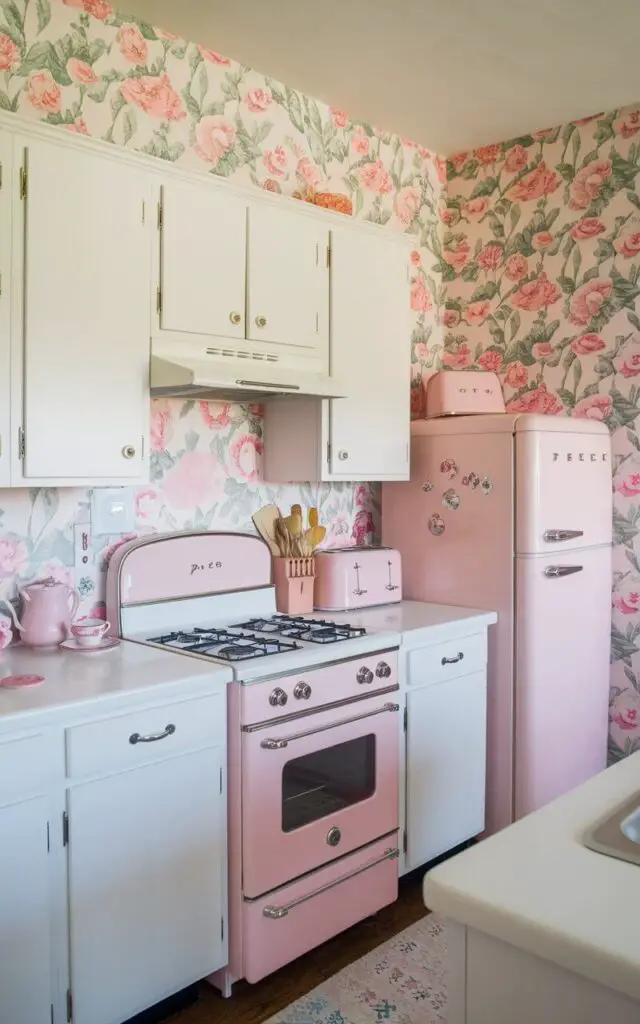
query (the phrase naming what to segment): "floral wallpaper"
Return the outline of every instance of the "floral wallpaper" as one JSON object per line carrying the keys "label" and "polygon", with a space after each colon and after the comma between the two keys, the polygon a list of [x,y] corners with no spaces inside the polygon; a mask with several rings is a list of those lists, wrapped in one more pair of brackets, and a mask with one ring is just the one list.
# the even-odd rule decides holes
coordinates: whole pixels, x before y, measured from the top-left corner
{"label": "floral wallpaper", "polygon": [[[437,164],[448,179],[437,210],[441,227],[435,239],[433,291],[445,337],[434,364],[455,369],[483,369],[500,374],[508,410],[592,418],[606,423],[612,432],[614,459],[614,555],[610,753],[613,760],[640,748],[640,442],[638,427],[640,388],[640,191],[640,109],[632,108],[605,113],[454,156]],[[431,371],[434,361],[431,352],[413,368],[416,379]]]}
{"label": "floral wallpaper", "polygon": [[[426,149],[365,124],[208,49],[116,13],[105,0],[0,0],[0,109],[155,156],[202,173],[232,178],[235,183],[281,193],[416,235],[411,301],[415,325],[413,345],[424,352],[436,325],[426,269],[434,246],[438,197],[442,187],[435,159]],[[134,491],[135,532],[200,528],[252,530],[251,513],[271,500],[287,510],[292,502],[318,506],[321,521],[328,525],[328,544],[361,543],[376,536],[379,516],[379,488],[369,485],[284,486],[262,480],[262,412],[259,406],[175,400],[151,403],[151,484]],[[103,612],[104,571],[112,549],[126,537],[94,537],[90,561],[76,579],[74,567],[74,525],[89,520],[90,492],[65,488],[0,491],[0,596],[14,596],[16,583],[47,574],[76,583],[82,594],[81,614]],[[10,637],[9,620],[0,613],[0,649]]]}

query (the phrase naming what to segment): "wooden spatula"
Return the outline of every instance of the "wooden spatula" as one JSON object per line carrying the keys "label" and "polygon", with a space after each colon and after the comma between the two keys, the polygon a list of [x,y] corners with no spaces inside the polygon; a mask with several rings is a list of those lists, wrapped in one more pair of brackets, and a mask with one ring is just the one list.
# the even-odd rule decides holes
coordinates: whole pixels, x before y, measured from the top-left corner
{"label": "wooden spatula", "polygon": [[280,511],[275,505],[271,504],[262,507],[251,517],[260,535],[268,545],[272,554],[277,557],[281,552],[276,542],[275,527],[276,520],[280,519]]}

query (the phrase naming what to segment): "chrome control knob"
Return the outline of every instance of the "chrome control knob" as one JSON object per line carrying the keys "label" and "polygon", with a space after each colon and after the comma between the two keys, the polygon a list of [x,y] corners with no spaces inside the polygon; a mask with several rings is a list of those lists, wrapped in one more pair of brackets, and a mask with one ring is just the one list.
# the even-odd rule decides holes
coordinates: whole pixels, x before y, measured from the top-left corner
{"label": "chrome control knob", "polygon": [[276,687],[271,693],[269,697],[269,703],[273,706],[282,706],[286,705],[288,698],[287,694],[282,688]]}
{"label": "chrome control knob", "polygon": [[310,698],[312,691],[311,687],[308,683],[301,681],[296,684],[293,691],[293,694],[296,699],[302,699],[307,700]]}
{"label": "chrome control knob", "polygon": [[378,678],[389,678],[391,674],[391,669],[389,665],[385,662],[381,660],[376,667],[375,673]]}
{"label": "chrome control knob", "polygon": [[373,682],[374,677],[373,673],[368,667],[364,666],[358,670],[356,678],[359,684],[369,684]]}

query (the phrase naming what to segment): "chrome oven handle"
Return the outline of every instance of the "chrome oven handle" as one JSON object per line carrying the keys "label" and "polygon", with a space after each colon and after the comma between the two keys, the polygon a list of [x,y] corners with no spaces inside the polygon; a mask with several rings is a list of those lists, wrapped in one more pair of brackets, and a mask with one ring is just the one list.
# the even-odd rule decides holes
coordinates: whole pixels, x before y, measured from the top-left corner
{"label": "chrome oven handle", "polygon": [[544,575],[548,578],[556,578],[568,576],[579,572],[583,570],[583,566],[579,565],[573,566],[547,566],[544,571]]}
{"label": "chrome oven handle", "polygon": [[360,875],[386,861],[399,858],[399,848],[388,848],[383,855],[368,863],[351,873],[340,877],[287,904],[280,906],[266,906],[261,913],[268,919],[277,920],[287,916],[292,909],[322,894],[347,881]]}
{"label": "chrome oven handle", "polygon": [[544,531],[543,539],[548,542],[560,542],[569,540],[584,536],[584,531],[580,530],[553,529]]}
{"label": "chrome oven handle", "polygon": [[276,739],[265,739],[261,741],[260,745],[262,749],[274,750],[286,748],[290,742],[301,739],[326,731],[362,720],[385,712],[397,712],[400,708],[399,704],[391,703],[385,703],[384,706],[360,715],[354,716],[320,726],[314,729],[307,730],[296,733],[286,738]]}

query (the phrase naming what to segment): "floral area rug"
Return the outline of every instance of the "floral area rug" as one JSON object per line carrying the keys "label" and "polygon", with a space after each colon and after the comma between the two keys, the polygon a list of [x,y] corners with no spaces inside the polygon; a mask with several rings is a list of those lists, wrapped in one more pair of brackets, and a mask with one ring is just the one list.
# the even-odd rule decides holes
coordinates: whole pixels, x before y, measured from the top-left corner
{"label": "floral area rug", "polygon": [[446,948],[445,926],[436,915],[428,915],[352,964],[270,1019],[267,1024],[393,1024],[440,1024],[447,1021]]}

